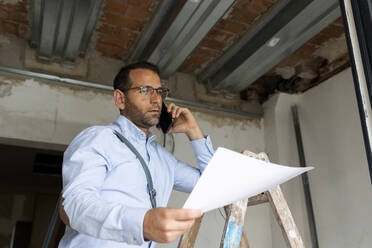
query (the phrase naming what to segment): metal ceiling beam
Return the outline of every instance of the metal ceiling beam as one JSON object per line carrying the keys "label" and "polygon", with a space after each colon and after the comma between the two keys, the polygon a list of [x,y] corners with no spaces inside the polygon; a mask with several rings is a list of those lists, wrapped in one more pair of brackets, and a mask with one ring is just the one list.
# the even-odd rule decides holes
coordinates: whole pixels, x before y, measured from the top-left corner
{"label": "metal ceiling beam", "polygon": [[301,46],[307,41],[340,16],[340,12],[339,5],[337,0],[307,0],[299,1],[283,0],[280,1],[250,29],[244,37],[223,56],[199,75],[199,80],[206,82],[210,81],[211,85],[217,89],[227,89],[233,92],[239,92],[243,90],[265,73]]}
{"label": "metal ceiling beam", "polygon": [[193,1],[187,1],[159,43],[150,56],[149,61],[158,65],[160,69],[162,78],[167,78],[177,70],[205,36],[218,21],[231,7],[235,0],[226,0],[222,1],[218,0],[195,0]]}
{"label": "metal ceiling beam", "polygon": [[[69,60],[74,60],[79,54],[80,45],[83,39],[83,35],[85,34],[89,19],[90,19],[91,11],[93,9],[93,5],[95,1],[87,1],[82,0],[78,1],[74,1],[74,9],[72,12],[70,31],[68,39],[65,45],[66,46],[65,51],[64,57]],[[95,17],[98,18],[98,16]]]}
{"label": "metal ceiling beam", "polygon": [[159,4],[150,22],[141,33],[141,36],[138,41],[130,57],[129,62],[134,62],[146,60],[150,57],[151,51],[154,47],[154,43],[157,41],[158,37],[162,30],[167,24],[170,20],[180,1],[168,0],[162,0]]}
{"label": "metal ceiling beam", "polygon": [[61,13],[68,13],[70,14],[65,14],[60,16],[59,21],[60,27],[57,33],[55,48],[55,55],[62,57],[64,53],[65,48],[65,44],[67,41],[69,37],[69,31],[70,27],[69,23],[72,18],[72,14],[74,13],[74,2],[70,0],[66,0],[68,1],[64,1],[63,5],[61,7]]}
{"label": "metal ceiling beam", "polygon": [[54,56],[73,61],[80,55],[84,55],[90,41],[91,36],[97,21],[103,0],[33,0],[32,38],[31,43],[33,47],[38,47],[38,55],[47,58],[51,58]]}
{"label": "metal ceiling beam", "polygon": [[82,39],[80,44],[79,51],[81,56],[85,56],[85,54],[89,45],[92,36],[96,26],[102,8],[103,2],[102,0],[93,0],[93,2],[91,2],[89,15]]}
{"label": "metal ceiling beam", "polygon": [[55,43],[55,37],[57,36],[57,32],[58,22],[55,20],[58,20],[59,12],[62,2],[55,0],[51,0],[49,1],[42,1],[41,18],[41,27],[37,28],[41,30],[40,39],[39,50],[39,55],[46,57],[51,57],[53,54]]}
{"label": "metal ceiling beam", "polygon": [[32,0],[32,14],[33,12],[32,19],[32,26],[31,43],[30,41],[31,47],[36,48],[38,45],[40,41],[41,26],[42,8],[42,2],[38,0],[34,0],[33,2]]}

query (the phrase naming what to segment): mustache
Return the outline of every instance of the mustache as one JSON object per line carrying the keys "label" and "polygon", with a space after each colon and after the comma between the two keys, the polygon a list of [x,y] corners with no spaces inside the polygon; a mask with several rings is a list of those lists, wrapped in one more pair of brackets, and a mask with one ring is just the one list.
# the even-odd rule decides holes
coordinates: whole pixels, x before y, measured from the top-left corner
{"label": "mustache", "polygon": [[160,111],[161,109],[162,108],[158,105],[154,105],[149,109],[152,110],[156,110]]}

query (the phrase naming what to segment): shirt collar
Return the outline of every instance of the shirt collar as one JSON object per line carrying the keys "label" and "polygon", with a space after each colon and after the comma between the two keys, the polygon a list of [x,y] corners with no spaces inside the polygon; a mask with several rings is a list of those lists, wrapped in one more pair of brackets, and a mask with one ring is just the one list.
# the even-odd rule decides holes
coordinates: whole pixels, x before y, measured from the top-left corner
{"label": "shirt collar", "polygon": [[[119,126],[120,130],[119,130],[122,135],[131,140],[142,140],[146,141],[146,134],[140,129],[132,122],[124,116],[123,115],[119,115],[118,119],[112,124]],[[149,131],[148,138],[149,136],[148,141],[151,142],[157,137],[150,132]]]}

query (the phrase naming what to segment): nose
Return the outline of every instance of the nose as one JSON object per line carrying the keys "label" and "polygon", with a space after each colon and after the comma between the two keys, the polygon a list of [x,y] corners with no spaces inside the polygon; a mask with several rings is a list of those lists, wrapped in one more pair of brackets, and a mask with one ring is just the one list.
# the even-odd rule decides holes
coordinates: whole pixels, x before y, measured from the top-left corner
{"label": "nose", "polygon": [[158,92],[155,90],[153,90],[150,98],[151,100],[151,102],[157,102],[162,100],[161,97],[160,93],[159,95]]}

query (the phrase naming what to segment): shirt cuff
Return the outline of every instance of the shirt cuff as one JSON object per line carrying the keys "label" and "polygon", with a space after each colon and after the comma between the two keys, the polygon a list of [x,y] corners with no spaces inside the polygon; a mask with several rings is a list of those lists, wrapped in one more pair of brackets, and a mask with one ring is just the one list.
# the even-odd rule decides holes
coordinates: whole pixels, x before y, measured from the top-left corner
{"label": "shirt cuff", "polygon": [[213,155],[214,153],[214,151],[210,137],[211,136],[205,136],[207,137],[191,141],[191,144],[196,157],[202,156],[206,154],[210,154]]}
{"label": "shirt cuff", "polygon": [[141,245],[145,242],[143,234],[143,223],[144,217],[146,213],[149,209],[145,208],[138,208],[128,207],[126,210],[126,215],[125,213],[123,220],[122,218],[123,224],[123,226],[127,226],[129,230],[129,231],[124,233],[125,237],[126,236],[125,240],[129,240],[129,243],[137,245]]}

